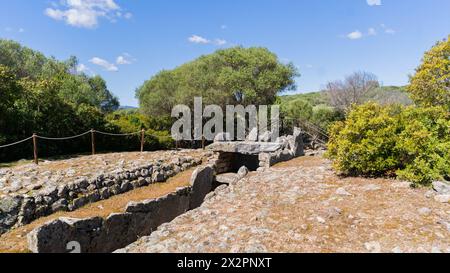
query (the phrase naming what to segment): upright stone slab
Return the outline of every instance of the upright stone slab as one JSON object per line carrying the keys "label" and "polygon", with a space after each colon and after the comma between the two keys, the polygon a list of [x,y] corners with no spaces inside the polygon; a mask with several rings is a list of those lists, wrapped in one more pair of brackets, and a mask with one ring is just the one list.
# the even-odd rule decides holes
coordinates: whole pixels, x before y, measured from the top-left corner
{"label": "upright stone slab", "polygon": [[192,175],[190,184],[191,182],[192,191],[190,199],[190,209],[194,209],[200,206],[203,202],[205,197],[212,189],[212,185],[214,177],[214,171],[212,167],[208,166],[202,167],[196,169]]}
{"label": "upright stone slab", "polygon": [[71,241],[71,237],[73,229],[73,227],[71,226],[62,219],[58,219],[45,224],[40,227],[35,229],[27,235],[28,245],[30,250],[34,253],[67,253],[67,243]]}
{"label": "upright stone slab", "polygon": [[293,138],[290,138],[289,141],[290,142],[289,145],[295,157],[302,156],[304,155],[304,146],[301,129],[296,127],[294,129]]}

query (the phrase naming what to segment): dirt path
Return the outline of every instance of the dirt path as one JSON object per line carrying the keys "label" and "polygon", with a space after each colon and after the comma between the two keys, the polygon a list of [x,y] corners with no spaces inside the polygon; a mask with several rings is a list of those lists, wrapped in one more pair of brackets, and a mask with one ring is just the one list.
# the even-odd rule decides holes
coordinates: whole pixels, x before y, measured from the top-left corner
{"label": "dirt path", "polygon": [[167,182],[163,183],[154,184],[144,187],[95,203],[87,205],[73,212],[60,212],[47,217],[38,219],[30,224],[13,230],[0,236],[0,253],[18,253],[29,252],[27,244],[26,236],[29,232],[43,224],[61,217],[78,218],[86,218],[98,216],[104,218],[108,217],[111,213],[116,213],[123,212],[127,204],[132,201],[140,201],[157,198],[163,196],[176,190],[176,188],[181,187],[188,186],[190,181],[191,176],[195,168],[193,168],[177,175],[169,179]]}

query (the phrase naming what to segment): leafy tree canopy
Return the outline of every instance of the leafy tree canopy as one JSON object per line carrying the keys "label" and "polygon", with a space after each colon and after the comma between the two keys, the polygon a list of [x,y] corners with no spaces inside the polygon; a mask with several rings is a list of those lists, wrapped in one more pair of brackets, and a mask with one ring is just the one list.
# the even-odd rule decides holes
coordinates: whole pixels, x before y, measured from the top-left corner
{"label": "leafy tree canopy", "polygon": [[445,40],[438,42],[430,51],[426,52],[421,65],[416,70],[416,74],[410,78],[410,84],[407,89],[411,94],[414,101],[419,105],[425,106],[442,105],[450,109],[450,36]]}
{"label": "leafy tree canopy", "polygon": [[298,74],[293,64],[282,64],[275,54],[264,48],[251,48],[235,47],[230,49],[219,50],[212,54],[203,56],[193,61],[169,71],[162,71],[147,81],[137,90],[136,95],[140,102],[140,106],[146,114],[159,116],[170,115],[173,106],[178,104],[193,105],[193,96],[202,96],[205,104],[216,104],[221,106],[238,104],[247,105],[252,104],[257,105],[274,103],[277,93],[294,88],[294,79]]}

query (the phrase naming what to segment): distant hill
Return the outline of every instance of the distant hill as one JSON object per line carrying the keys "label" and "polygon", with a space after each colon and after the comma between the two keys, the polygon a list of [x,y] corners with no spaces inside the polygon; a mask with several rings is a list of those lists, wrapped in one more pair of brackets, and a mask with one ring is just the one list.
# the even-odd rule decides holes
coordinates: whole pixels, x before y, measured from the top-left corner
{"label": "distant hill", "polygon": [[[394,103],[398,103],[408,105],[412,104],[412,101],[409,97],[409,95],[406,91],[405,87],[401,86],[384,86],[376,89],[372,92],[368,94],[366,100],[369,101],[374,101],[378,102],[382,104]],[[303,99],[309,102],[312,106],[323,105],[330,105],[330,101],[325,91],[320,91],[318,92],[304,93],[300,94],[288,95],[280,96],[281,102],[286,103],[298,99]]]}
{"label": "distant hill", "polygon": [[138,107],[130,106],[121,106],[120,105],[119,110],[127,110],[134,109],[138,109]]}

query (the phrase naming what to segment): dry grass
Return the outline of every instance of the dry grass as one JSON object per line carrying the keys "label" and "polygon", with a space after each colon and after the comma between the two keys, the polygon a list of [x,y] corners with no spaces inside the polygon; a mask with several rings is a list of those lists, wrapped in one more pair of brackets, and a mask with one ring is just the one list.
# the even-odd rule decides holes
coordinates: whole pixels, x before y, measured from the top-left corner
{"label": "dry grass", "polygon": [[57,219],[61,217],[78,218],[100,217],[107,218],[110,214],[123,212],[129,202],[134,201],[141,201],[160,197],[170,193],[176,190],[176,188],[188,186],[192,174],[194,169],[190,169],[171,178],[165,183],[154,184],[144,187],[119,195],[110,198],[96,203],[89,204],[73,212],[60,212],[37,220],[28,225],[20,227],[0,236],[0,253],[20,253],[29,252],[27,245],[26,235],[34,229],[50,221]]}
{"label": "dry grass", "polygon": [[298,157],[293,159],[289,161],[279,163],[273,166],[273,168],[278,168],[276,169],[285,168],[296,167],[300,166],[305,167],[315,167],[322,166],[324,161],[324,159],[320,157],[310,156],[301,156],[303,157]]}

